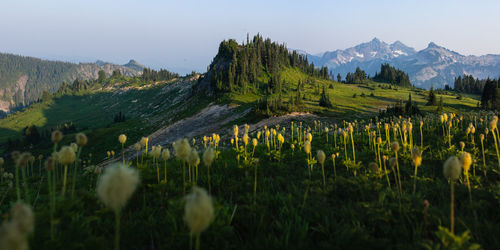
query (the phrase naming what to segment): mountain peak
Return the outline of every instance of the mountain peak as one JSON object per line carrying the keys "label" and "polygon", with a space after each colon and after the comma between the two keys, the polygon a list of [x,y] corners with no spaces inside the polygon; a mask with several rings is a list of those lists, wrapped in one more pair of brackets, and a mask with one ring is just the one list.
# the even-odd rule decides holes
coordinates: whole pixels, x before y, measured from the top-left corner
{"label": "mountain peak", "polygon": [[371,43],[375,43],[379,44],[383,42],[382,41],[376,37],[375,37],[369,42]]}
{"label": "mountain peak", "polygon": [[137,60],[131,59],[128,63],[123,65],[124,66],[131,68],[138,69],[136,70],[141,70],[145,67],[136,61]]}
{"label": "mountain peak", "polygon": [[428,45],[428,48],[440,48],[440,46],[439,46],[435,43],[434,42],[430,42]]}

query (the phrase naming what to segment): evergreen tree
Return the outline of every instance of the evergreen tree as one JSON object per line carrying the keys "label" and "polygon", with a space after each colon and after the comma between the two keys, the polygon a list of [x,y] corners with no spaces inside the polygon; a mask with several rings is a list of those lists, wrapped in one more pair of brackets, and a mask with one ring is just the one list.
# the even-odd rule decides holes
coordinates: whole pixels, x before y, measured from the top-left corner
{"label": "evergreen tree", "polygon": [[106,74],[104,70],[100,70],[98,73],[98,82],[103,83],[106,79]]}
{"label": "evergreen tree", "polygon": [[323,107],[332,108],[333,106],[326,92],[326,88],[324,86],[320,97],[319,104],[319,105]]}
{"label": "evergreen tree", "polygon": [[339,82],[340,83],[342,79],[340,73],[338,73],[337,76],[337,82]]}
{"label": "evergreen tree", "polygon": [[431,88],[428,94],[427,100],[428,100],[427,104],[425,105],[429,106],[433,106],[436,105],[436,98],[433,87],[432,85]]}

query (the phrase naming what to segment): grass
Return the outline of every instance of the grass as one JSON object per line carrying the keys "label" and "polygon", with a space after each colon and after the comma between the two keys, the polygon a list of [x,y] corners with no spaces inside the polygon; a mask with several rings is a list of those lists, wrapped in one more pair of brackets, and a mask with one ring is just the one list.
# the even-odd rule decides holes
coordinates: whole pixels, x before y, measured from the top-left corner
{"label": "grass", "polygon": [[[193,82],[181,82],[171,81],[167,83],[161,83],[140,89],[134,88],[126,90],[121,89],[110,91],[87,91],[71,95],[63,95],[46,102],[37,103],[24,110],[12,114],[5,118],[0,120],[0,151],[6,151],[7,146],[5,142],[9,139],[22,138],[23,131],[26,126],[35,125],[40,133],[52,129],[61,128],[72,123],[76,126],[76,130],[84,132],[90,137],[89,147],[94,155],[94,162],[103,160],[106,155],[105,149],[119,152],[121,147],[111,147],[116,141],[119,134],[127,132],[128,138],[127,146],[136,141],[141,137],[171,123],[192,115],[206,106],[210,100],[194,97],[188,100],[186,106],[178,103],[188,97],[190,87],[182,87],[182,83],[190,86]],[[36,153],[47,153],[50,148],[48,141],[43,142],[35,148]],[[121,111],[126,117],[126,122],[114,123],[114,118]],[[74,133],[65,134],[65,141],[74,140]],[[174,87],[168,87],[175,83]]]}
{"label": "grass", "polygon": [[[310,178],[308,173],[306,157],[298,142],[290,141],[289,124],[281,124],[280,129],[286,126],[285,143],[279,153],[269,153],[261,137],[254,156],[259,159],[258,167],[257,190],[254,195],[254,164],[236,158],[244,153],[243,149],[236,150],[229,144],[229,138],[223,141],[217,158],[211,167],[211,188],[215,203],[215,218],[212,224],[201,236],[202,248],[217,249],[346,248],[401,248],[410,249],[433,248],[450,248],[451,244],[463,243],[462,248],[478,242],[484,249],[493,249],[500,244],[498,237],[500,216],[495,212],[500,205],[500,191],[499,187],[500,171],[497,162],[491,133],[486,139],[486,168],[478,163],[471,169],[472,203],[466,186],[462,179],[455,184],[456,208],[456,235],[451,236],[443,229],[449,226],[449,201],[450,187],[442,172],[442,165],[448,156],[459,154],[458,141],[467,141],[466,148],[477,161],[481,153],[465,134],[466,126],[454,125],[452,129],[452,148],[448,147],[446,138],[442,138],[439,117],[432,115],[424,117],[424,147],[423,160],[417,179],[417,191],[412,192],[414,180],[409,147],[402,145],[398,154],[403,193],[400,198],[390,171],[391,189],[385,180],[367,166],[374,158],[374,153],[363,127],[371,121],[361,119],[353,131],[357,161],[362,161],[356,176],[346,162],[352,155],[351,143],[347,144],[347,160],[343,155],[344,149],[339,137],[335,148],[332,134],[327,144],[324,132],[313,132],[312,151],[323,150],[326,154],[324,186],[320,165],[314,164]],[[121,223],[121,249],[189,249],[189,232],[182,218],[184,199],[181,163],[174,158],[167,161],[169,182],[157,184],[156,170],[150,157],[146,157],[146,165],[136,166],[132,161],[130,167],[140,170],[141,184],[123,211]],[[80,170],[75,198],[57,196],[55,237],[51,241],[46,184],[41,186],[40,195],[35,206],[36,229],[29,242],[33,249],[110,249],[113,245],[114,218],[112,211],[104,207],[97,199],[95,193],[96,173]],[[15,201],[15,190],[9,189],[3,181],[0,185],[0,194],[5,194],[4,202],[0,204],[0,211],[7,211],[11,202]],[[43,178],[35,174],[28,177],[28,185],[34,198]],[[205,188],[209,185],[205,167],[202,163],[199,173],[198,185]],[[382,143],[380,147],[381,154],[393,157],[393,153],[385,139],[385,133],[381,130]],[[473,121],[474,113],[463,113],[465,125]],[[329,156],[338,152],[336,174]],[[99,137],[110,137],[116,147],[121,147],[114,135],[95,134]],[[418,126],[413,126],[414,141],[420,141]],[[87,161],[87,153],[96,149],[83,147],[83,160]],[[488,123],[477,123],[477,130],[482,132]],[[127,128],[116,125],[114,134]],[[459,237],[464,232],[469,232],[471,239]],[[200,141],[195,146],[200,152],[204,147]],[[292,143],[297,146],[293,153],[290,147]],[[333,126],[325,120],[323,126]],[[424,200],[430,204],[426,209]],[[394,123],[403,122],[395,118]],[[70,143],[70,138],[62,144]]]}
{"label": "grass", "polygon": [[[353,119],[371,115],[375,112],[395,103],[400,100],[407,101],[410,93],[412,96],[412,101],[420,107],[422,111],[435,112],[438,106],[425,106],[427,102],[426,98],[427,94],[426,91],[412,88],[392,86],[392,88],[388,90],[389,84],[380,83],[369,80],[364,84],[343,84],[322,79],[313,78],[305,74],[298,69],[294,68],[285,68],[282,72],[281,78],[285,84],[283,98],[286,104],[290,97],[295,97],[299,79],[302,83],[313,82],[313,84],[304,84],[304,91],[301,93],[306,95],[306,99],[304,103],[305,108],[311,112],[330,117],[346,119],[352,118]],[[443,111],[448,112],[457,112],[470,109],[476,107],[478,100],[471,97],[478,97],[471,95],[463,96],[460,101],[454,95],[441,95],[437,94],[437,101],[442,96],[443,98]],[[233,102],[239,104],[251,104],[264,96],[252,93],[243,94],[231,93],[228,99]],[[318,85],[320,92],[325,87],[334,107],[330,109],[319,106],[319,93],[316,92],[314,83]],[[258,79],[263,82],[267,82],[269,78],[261,77]],[[329,89],[331,84],[334,89]],[[357,98],[352,98],[355,93]],[[364,97],[360,96],[365,93]]]}

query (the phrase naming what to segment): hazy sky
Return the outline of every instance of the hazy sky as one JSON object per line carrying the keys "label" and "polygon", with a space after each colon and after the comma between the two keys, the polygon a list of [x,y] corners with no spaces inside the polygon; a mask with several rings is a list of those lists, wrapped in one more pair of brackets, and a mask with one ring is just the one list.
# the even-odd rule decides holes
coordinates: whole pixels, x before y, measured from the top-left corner
{"label": "hazy sky", "polygon": [[247,33],[254,34],[258,32],[276,41],[285,42],[291,48],[304,50],[313,53],[350,47],[377,37],[386,42],[400,41],[419,50],[425,48],[430,41],[466,55],[500,54],[500,0],[463,1],[459,0],[410,1],[394,0],[361,1],[265,0],[228,1],[218,0],[203,1],[117,0],[63,0],[59,1],[43,0],[0,0],[0,52],[5,52],[53,59],[93,61],[97,59],[123,64],[134,58],[144,65],[156,68],[161,67],[183,73],[193,70],[204,71],[215,55],[220,41],[229,38],[244,40]]}

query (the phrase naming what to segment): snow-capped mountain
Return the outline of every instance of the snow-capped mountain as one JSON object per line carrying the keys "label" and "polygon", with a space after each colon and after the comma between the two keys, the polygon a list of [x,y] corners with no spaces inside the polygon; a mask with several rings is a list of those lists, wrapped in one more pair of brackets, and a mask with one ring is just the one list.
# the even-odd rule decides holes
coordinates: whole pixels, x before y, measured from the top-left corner
{"label": "snow-capped mountain", "polygon": [[454,78],[464,74],[470,74],[477,78],[500,77],[500,55],[469,56],[465,56],[440,46],[432,42],[425,49],[418,51],[398,41],[388,44],[376,38],[369,42],[360,44],[356,46],[343,50],[338,50],[326,52],[321,56],[308,55],[309,60],[313,62],[317,66],[328,66],[335,74],[340,73],[343,78],[349,72],[353,72],[358,66],[372,76],[379,70],[382,63],[388,63],[408,73],[413,84],[420,87],[429,88],[432,84],[435,87],[444,87],[445,84],[453,85]]}

